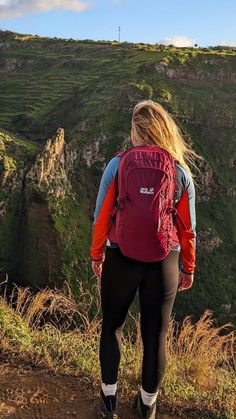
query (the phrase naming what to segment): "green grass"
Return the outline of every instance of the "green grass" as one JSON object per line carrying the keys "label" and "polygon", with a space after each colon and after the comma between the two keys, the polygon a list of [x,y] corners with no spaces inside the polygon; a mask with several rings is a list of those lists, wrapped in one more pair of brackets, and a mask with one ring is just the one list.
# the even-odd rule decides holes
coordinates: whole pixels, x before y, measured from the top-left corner
{"label": "green grass", "polygon": [[31,154],[31,156],[35,156],[39,152],[41,148],[40,145],[33,141],[31,141],[22,137],[15,136],[7,131],[1,129],[0,134],[0,140],[4,145],[4,152],[11,153],[14,155],[18,154],[22,154],[24,157],[24,152],[28,153],[28,158]]}
{"label": "green grass", "polygon": [[[211,227],[216,234],[223,240],[225,244],[230,244],[236,240],[236,221],[234,216],[235,212],[234,210],[236,207],[236,197],[228,197],[226,201],[222,196],[217,198],[213,199],[209,202],[202,202],[197,205],[197,208],[199,220],[199,230],[202,226],[202,228]],[[218,220],[217,224],[215,220]]]}
{"label": "green grass", "polygon": [[[178,49],[174,47],[166,47],[158,45],[139,44],[135,45],[126,43],[120,44],[108,42],[77,41],[34,37],[13,34],[3,35],[11,40],[10,48],[3,50],[3,59],[7,57],[22,57],[33,60],[9,75],[0,86],[4,96],[4,88],[10,102],[1,109],[1,117],[0,122],[3,126],[14,129],[14,116],[18,115],[17,109],[22,109],[24,113],[32,118],[32,124],[37,126],[29,131],[33,137],[36,133],[36,128],[45,123],[45,117],[50,111],[58,115],[58,122],[60,126],[60,112],[56,111],[63,103],[66,97],[73,99],[73,88],[77,86],[81,102],[78,106],[78,119],[90,119],[93,109],[99,110],[102,98],[99,89],[103,92],[106,114],[109,110],[109,103],[114,96],[114,86],[118,90],[124,85],[125,91],[129,92],[129,82],[134,83],[139,86],[145,85],[147,80],[148,89],[141,91],[144,97],[148,97],[152,91],[155,99],[159,84],[165,83],[173,98],[169,108],[188,115],[192,102],[198,112],[198,119],[205,118],[209,100],[213,92],[218,92],[218,96],[213,101],[221,106],[222,96],[230,83],[200,82],[168,80],[157,74],[153,65],[166,59],[172,65],[179,67],[189,66],[190,70],[210,72],[212,76],[220,70],[227,75],[235,71],[235,49],[226,48],[196,49],[192,48]],[[68,121],[65,128],[74,132],[74,111]],[[120,108],[125,104],[123,100],[116,95],[116,102],[120,102]],[[112,133],[117,128],[116,124],[104,128],[110,128]],[[89,91],[84,92],[80,90],[84,86],[90,86]],[[141,75],[140,70],[144,67],[145,72]],[[51,131],[51,127],[46,119],[46,123]],[[29,135],[27,126],[25,134]],[[33,101],[37,103],[32,108]],[[200,107],[205,102],[205,108]],[[116,123],[122,125],[122,120]],[[225,104],[229,101],[225,97]],[[37,91],[37,100],[34,99]],[[12,109],[11,115],[8,110]]]}

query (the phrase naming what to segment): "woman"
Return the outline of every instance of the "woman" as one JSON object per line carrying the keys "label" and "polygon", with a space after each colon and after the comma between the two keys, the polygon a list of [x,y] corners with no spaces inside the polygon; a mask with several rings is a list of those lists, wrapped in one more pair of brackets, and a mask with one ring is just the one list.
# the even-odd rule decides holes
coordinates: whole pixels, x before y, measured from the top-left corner
{"label": "woman", "polygon": [[[133,147],[146,146],[158,146],[167,151],[175,160],[177,187],[175,192],[174,203],[179,216],[174,222],[171,250],[164,259],[152,262],[145,262],[128,257],[122,254],[118,243],[111,240],[109,234],[111,230],[111,213],[115,205],[117,193],[116,175],[121,159],[120,155],[113,157],[104,170],[99,189],[94,217],[91,248],[92,268],[96,276],[101,279],[101,299],[103,318],[100,345],[100,359],[102,380],[100,394],[101,398],[98,408],[98,417],[109,418],[118,418],[116,396],[118,371],[121,352],[121,335],[126,316],[137,290],[139,294],[141,321],[141,334],[144,348],[142,368],[142,382],[136,398],[136,405],[139,417],[152,419],[155,417],[157,396],[166,365],[165,346],[168,325],[177,290],[181,291],[190,288],[193,282],[195,263],[196,233],[195,206],[195,190],[191,172],[187,163],[194,164],[194,158],[199,157],[185,142],[175,122],[159,103],[149,100],[138,103],[134,108],[132,118],[131,140]],[[179,255],[181,255],[182,266],[179,272]]]}

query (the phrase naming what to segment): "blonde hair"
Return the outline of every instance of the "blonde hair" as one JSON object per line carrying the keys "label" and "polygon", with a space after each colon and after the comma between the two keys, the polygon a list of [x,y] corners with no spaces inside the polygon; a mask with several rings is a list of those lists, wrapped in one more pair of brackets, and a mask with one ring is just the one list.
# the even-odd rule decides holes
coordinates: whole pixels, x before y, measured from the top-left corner
{"label": "blonde hair", "polygon": [[179,164],[185,168],[191,173],[192,177],[195,177],[190,168],[189,164],[198,169],[194,162],[197,158],[202,159],[185,141],[180,130],[171,116],[160,104],[151,100],[145,100],[138,103],[133,110],[132,121],[131,138],[134,145],[140,145],[144,144],[153,145],[157,145],[168,151],[179,163]]}

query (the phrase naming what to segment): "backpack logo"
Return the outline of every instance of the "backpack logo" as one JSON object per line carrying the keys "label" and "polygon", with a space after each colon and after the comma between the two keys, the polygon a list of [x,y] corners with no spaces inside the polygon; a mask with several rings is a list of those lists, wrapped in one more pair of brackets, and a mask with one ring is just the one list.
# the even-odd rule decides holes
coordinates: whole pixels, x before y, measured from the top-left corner
{"label": "backpack logo", "polygon": [[140,193],[145,194],[154,194],[154,189],[153,187],[149,188],[145,187],[141,187],[140,189]]}

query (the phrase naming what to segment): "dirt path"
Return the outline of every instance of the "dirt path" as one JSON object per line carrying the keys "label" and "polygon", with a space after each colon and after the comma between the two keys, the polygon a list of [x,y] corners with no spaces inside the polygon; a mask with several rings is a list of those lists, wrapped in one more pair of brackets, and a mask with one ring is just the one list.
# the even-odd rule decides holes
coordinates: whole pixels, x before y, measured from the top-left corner
{"label": "dirt path", "polygon": [[[95,407],[98,400],[99,392],[98,388],[95,389],[89,379],[85,377],[77,378],[51,375],[46,372],[24,366],[18,367],[5,362],[0,365],[0,419],[67,419],[96,419]],[[131,407],[132,401],[125,401],[119,400],[121,419],[133,419],[137,418]],[[157,418],[164,419],[174,419],[174,416],[161,415]]]}

